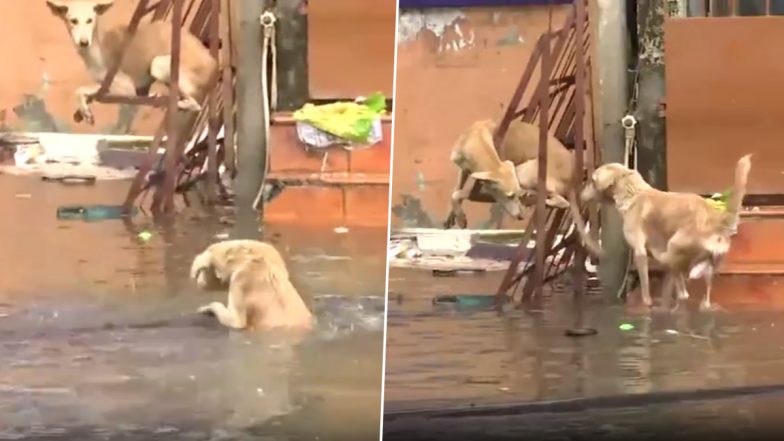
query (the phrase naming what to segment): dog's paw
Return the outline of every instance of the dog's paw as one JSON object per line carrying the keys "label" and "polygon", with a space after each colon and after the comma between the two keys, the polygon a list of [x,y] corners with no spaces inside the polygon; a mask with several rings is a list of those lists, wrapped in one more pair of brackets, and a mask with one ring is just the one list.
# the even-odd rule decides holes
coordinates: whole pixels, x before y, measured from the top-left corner
{"label": "dog's paw", "polygon": [[75,123],[80,123],[84,122],[90,125],[94,125],[95,121],[94,117],[92,113],[89,109],[77,109],[73,115],[73,119]]}
{"label": "dog's paw", "polygon": [[704,302],[704,301],[700,303],[699,310],[702,312],[714,312],[722,310],[720,309],[722,308],[718,305],[707,302]]}
{"label": "dog's paw", "polygon": [[215,315],[212,309],[211,305],[206,305],[199,308],[198,308],[197,312],[200,314],[209,316],[214,317]]}
{"label": "dog's paw", "polygon": [[466,215],[462,215],[457,217],[456,221],[459,228],[463,229],[467,229],[468,226],[467,217]]}
{"label": "dog's paw", "polygon": [[199,112],[202,110],[202,106],[196,102],[192,100],[180,100],[178,103],[179,110],[191,112]]}

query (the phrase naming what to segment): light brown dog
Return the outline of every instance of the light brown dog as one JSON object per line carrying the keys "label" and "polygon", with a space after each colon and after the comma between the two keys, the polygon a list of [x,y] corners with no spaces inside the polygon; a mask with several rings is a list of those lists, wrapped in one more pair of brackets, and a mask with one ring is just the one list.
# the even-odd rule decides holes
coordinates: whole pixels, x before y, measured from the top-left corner
{"label": "light brown dog", "polygon": [[286,328],[304,331],[312,328],[314,320],[312,315],[302,298],[290,281],[285,262],[277,250],[271,245],[263,242],[251,240],[228,240],[212,244],[194,258],[189,275],[204,290],[222,289],[228,285],[228,300],[226,306],[219,302],[213,302],[200,308],[198,312],[216,316],[222,325],[235,329],[266,330],[276,328]]}
{"label": "light brown dog", "polygon": [[[46,4],[54,15],[61,19],[67,28],[77,52],[84,62],[95,84],[81,87],[77,91],[79,106],[76,115],[78,120],[83,119],[94,125],[94,117],[89,107],[110,67],[120,62],[120,68],[111,85],[109,93],[128,96],[149,94],[151,86],[156,80],[168,85],[170,80],[171,40],[171,24],[161,21],[140,24],[130,40],[124,55],[120,52],[124,41],[129,36],[127,25],[123,24],[106,29],[100,24],[100,18],[113,4],[115,0],[77,0],[71,1],[47,0]],[[179,92],[172,91],[180,94],[179,109],[198,112],[209,86],[217,72],[217,62],[210,54],[208,49],[190,32],[182,31],[179,82]]]}
{"label": "light brown dog", "polygon": [[647,184],[638,172],[617,163],[606,164],[596,169],[581,195],[583,201],[599,200],[612,202],[623,217],[623,234],[633,253],[635,263],[640,279],[643,303],[649,307],[652,303],[650,292],[648,270],[648,253],[668,270],[663,289],[663,298],[669,298],[673,282],[680,301],[689,297],[686,288],[687,277],[696,278],[702,277],[706,283],[707,292],[700,306],[704,310],[711,309],[710,293],[713,276],[730,247],[730,241],[738,222],[743,199],[746,193],[747,180],[751,165],[751,155],[746,155],[739,160],[736,167],[733,185],[725,212],[716,208],[704,198],[696,194],[659,191]]}
{"label": "light brown dog", "polygon": [[491,193],[493,199],[500,203],[508,214],[514,218],[522,219],[523,210],[519,199],[522,195],[522,189],[516,176],[514,163],[500,158],[494,146],[493,136],[496,126],[495,122],[488,120],[480,120],[471,124],[466,131],[461,134],[454,145],[449,158],[459,169],[456,187],[451,196],[451,209],[444,226],[450,229],[456,222],[462,228],[467,227],[467,219],[462,207],[463,201],[468,198],[470,191],[465,184],[469,177],[481,181],[489,181],[487,188]]}
{"label": "light brown dog", "polygon": [[[460,169],[457,186],[452,195],[452,208],[444,226],[450,228],[456,224],[465,229],[467,220],[461,204],[471,190],[464,187],[469,174],[476,179],[490,181],[494,199],[503,205],[507,212],[513,217],[522,218],[522,205],[519,198],[525,193],[535,193],[537,189],[539,154],[539,126],[517,120],[511,123],[497,153],[494,146],[493,135],[498,125],[490,119],[474,122],[459,138],[452,151],[451,159]],[[574,187],[575,156],[556,138],[548,132],[547,151],[548,155],[546,185],[547,194],[546,205],[554,207],[568,209],[584,244],[590,253],[597,257],[601,255],[601,249],[595,241],[589,237],[577,203],[577,191]]]}

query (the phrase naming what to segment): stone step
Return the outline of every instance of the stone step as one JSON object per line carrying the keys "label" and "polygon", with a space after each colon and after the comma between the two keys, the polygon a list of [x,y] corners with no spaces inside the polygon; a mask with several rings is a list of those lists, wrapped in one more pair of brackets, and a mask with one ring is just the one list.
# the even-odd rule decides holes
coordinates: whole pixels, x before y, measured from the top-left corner
{"label": "stone step", "polygon": [[784,210],[780,207],[767,207],[754,211],[747,211],[743,213],[738,229],[738,233],[733,237],[731,249],[726,258],[721,270],[722,274],[746,274],[750,275],[777,274],[784,274],[784,231]]}

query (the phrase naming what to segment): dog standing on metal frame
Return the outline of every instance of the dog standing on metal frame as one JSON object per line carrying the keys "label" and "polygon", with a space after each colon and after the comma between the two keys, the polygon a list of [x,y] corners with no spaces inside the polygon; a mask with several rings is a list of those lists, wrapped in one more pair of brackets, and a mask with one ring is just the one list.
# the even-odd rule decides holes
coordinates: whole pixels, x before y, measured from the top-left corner
{"label": "dog standing on metal frame", "polygon": [[[498,125],[492,120],[475,121],[458,139],[451,152],[450,160],[459,168],[457,185],[451,196],[451,210],[443,227],[450,228],[456,224],[463,228],[467,227],[467,220],[461,204],[468,196],[471,189],[465,185],[468,177],[489,182],[489,189],[494,199],[501,204],[509,215],[518,219],[523,219],[523,210],[520,198],[525,195],[532,195],[536,193],[538,182],[539,148],[539,126],[518,120],[512,121],[498,150],[494,146],[493,135]],[[577,190],[574,185],[575,157],[565,146],[548,132],[547,148],[546,205],[569,210],[576,229],[586,248],[594,257],[601,257],[601,248],[587,233],[587,229],[577,204]]]}
{"label": "dog standing on metal frame", "polygon": [[[73,117],[78,121],[84,120],[91,124],[95,121],[89,106],[100,88],[100,84],[111,67],[119,62],[120,67],[109,88],[109,93],[125,96],[148,96],[153,82],[158,81],[170,86],[171,38],[171,24],[160,20],[147,23],[140,23],[133,35],[129,34],[127,24],[122,24],[106,29],[100,23],[102,15],[113,5],[114,0],[76,0],[72,1],[46,0],[47,5],[53,14],[62,20],[67,28],[77,52],[84,62],[92,78],[97,84],[79,87],[76,92],[79,106]],[[218,64],[201,41],[186,30],[182,31],[179,82],[179,110],[198,112],[218,69]],[[127,37],[131,37],[125,52],[121,53],[122,45]]]}

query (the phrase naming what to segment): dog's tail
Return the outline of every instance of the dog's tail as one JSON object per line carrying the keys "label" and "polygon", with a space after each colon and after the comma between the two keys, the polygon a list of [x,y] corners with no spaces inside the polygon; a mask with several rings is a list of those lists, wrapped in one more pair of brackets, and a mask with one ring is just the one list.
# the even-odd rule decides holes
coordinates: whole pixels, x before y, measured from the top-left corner
{"label": "dog's tail", "polygon": [[737,225],[742,207],[743,200],[746,194],[748,177],[751,167],[751,154],[747,154],[738,160],[735,171],[734,183],[727,203],[728,223],[727,228],[733,228]]}
{"label": "dog's tail", "polygon": [[568,192],[569,210],[576,229],[587,251],[595,258],[602,258],[603,252],[599,244],[588,234],[586,225],[579,208],[577,201],[576,192],[574,188],[570,188]]}

